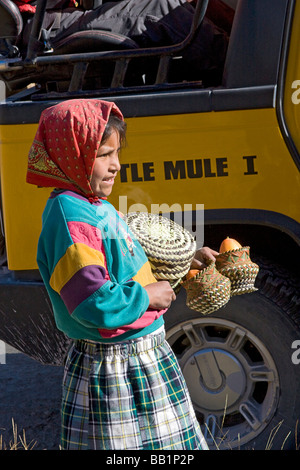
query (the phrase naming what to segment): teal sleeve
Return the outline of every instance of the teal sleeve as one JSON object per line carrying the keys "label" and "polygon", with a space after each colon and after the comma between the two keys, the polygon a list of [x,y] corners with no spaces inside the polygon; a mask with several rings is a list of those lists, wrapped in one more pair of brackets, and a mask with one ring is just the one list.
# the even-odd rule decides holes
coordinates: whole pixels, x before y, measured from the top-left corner
{"label": "teal sleeve", "polygon": [[147,292],[138,282],[130,281],[121,285],[108,281],[91,295],[79,304],[72,313],[72,318],[76,320],[86,327],[93,328],[114,329],[129,325],[142,316],[149,306],[149,298]]}

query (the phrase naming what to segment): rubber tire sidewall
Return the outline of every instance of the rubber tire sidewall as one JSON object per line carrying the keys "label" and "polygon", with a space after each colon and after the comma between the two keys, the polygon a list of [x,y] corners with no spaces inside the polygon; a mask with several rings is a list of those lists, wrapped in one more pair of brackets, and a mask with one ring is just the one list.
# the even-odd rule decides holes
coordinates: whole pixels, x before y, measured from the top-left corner
{"label": "rubber tire sidewall", "polygon": [[[240,448],[246,449],[265,450],[271,435],[272,437],[272,450],[287,449],[295,449],[295,431],[300,413],[300,365],[293,364],[292,359],[293,352],[292,343],[300,338],[300,331],[286,313],[271,300],[256,292],[232,297],[228,304],[216,312],[205,317],[206,321],[210,318],[223,318],[247,329],[263,343],[271,355],[275,363],[279,377],[279,393],[277,409],[267,425],[258,436]],[[168,330],[179,324],[193,319],[204,318],[201,314],[190,310],[185,304],[185,295],[182,289],[171,309],[165,315],[167,338],[168,340]],[[275,435],[274,430],[281,423]]]}

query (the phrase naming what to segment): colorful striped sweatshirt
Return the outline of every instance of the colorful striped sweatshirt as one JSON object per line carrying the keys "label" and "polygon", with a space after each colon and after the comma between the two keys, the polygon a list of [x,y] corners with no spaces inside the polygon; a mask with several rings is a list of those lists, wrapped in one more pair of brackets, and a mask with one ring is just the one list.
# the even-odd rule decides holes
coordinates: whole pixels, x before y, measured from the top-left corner
{"label": "colorful striped sweatshirt", "polygon": [[149,307],[149,297],[143,286],[156,281],[152,273],[151,268],[143,249],[130,232],[128,227],[111,204],[105,200],[92,204],[85,198],[71,191],[54,192],[47,202],[42,219],[42,229],[38,244],[37,260],[39,269],[51,301],[57,327],[69,337],[75,339],[87,339],[102,342],[117,342],[146,335],[163,325],[163,314],[166,310],[157,311]]}

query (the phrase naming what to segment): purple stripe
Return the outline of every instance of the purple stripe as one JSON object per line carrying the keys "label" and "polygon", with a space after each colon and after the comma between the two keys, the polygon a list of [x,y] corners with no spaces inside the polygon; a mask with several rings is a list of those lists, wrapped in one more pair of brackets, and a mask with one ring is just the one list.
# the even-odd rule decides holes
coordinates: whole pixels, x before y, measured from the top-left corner
{"label": "purple stripe", "polygon": [[104,277],[106,273],[105,268],[95,265],[91,265],[81,268],[64,286],[60,292],[61,297],[65,304],[70,314],[72,314],[73,310],[83,301],[91,295],[104,284],[108,280]]}

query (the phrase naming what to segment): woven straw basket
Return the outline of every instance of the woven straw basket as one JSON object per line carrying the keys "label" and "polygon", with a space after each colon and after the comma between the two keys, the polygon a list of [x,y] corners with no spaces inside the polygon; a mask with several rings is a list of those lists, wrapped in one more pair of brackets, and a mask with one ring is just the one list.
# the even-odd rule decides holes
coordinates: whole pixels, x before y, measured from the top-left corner
{"label": "woven straw basket", "polygon": [[179,289],[181,280],[189,270],[196,251],[196,243],[192,235],[181,226],[169,219],[159,215],[142,212],[138,213],[126,213],[125,220],[131,231],[143,248],[150,263],[154,277],[158,280],[168,280],[174,290]]}
{"label": "woven straw basket", "polygon": [[246,246],[233,250],[232,250],[219,254],[216,259],[216,266],[219,272],[230,279],[231,285],[231,296],[254,292],[258,289],[254,287],[255,280],[259,271],[259,266],[250,260],[250,247]]}
{"label": "woven straw basket", "polygon": [[229,279],[221,274],[216,268],[215,262],[211,262],[207,267],[199,271],[194,277],[182,282],[182,286],[185,288],[187,295],[186,304],[190,309],[195,310],[205,315],[209,314],[217,310],[226,305],[230,298],[231,285]]}

